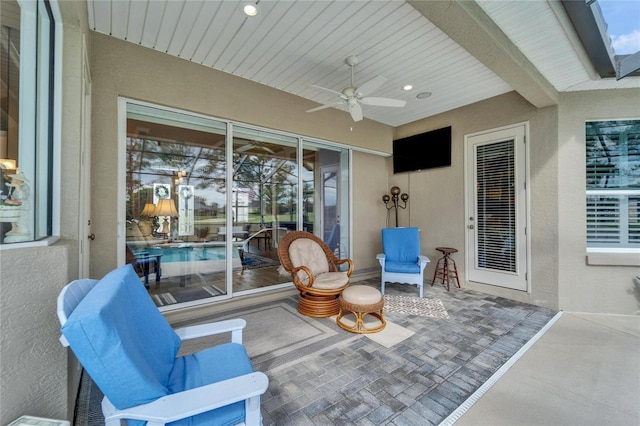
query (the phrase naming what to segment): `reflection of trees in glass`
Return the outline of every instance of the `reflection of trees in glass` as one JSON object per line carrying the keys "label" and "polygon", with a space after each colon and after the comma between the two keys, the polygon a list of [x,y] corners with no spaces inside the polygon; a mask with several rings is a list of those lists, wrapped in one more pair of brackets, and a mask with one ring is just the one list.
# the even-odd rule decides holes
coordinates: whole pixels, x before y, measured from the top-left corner
{"label": "reflection of trees in glass", "polygon": [[304,221],[312,223],[313,221],[314,215],[312,214],[314,210],[314,187],[313,182],[304,181],[303,184],[303,189],[304,211]]}
{"label": "reflection of trees in glass", "polygon": [[[239,189],[245,189],[254,191],[254,198],[259,202],[259,212],[261,224],[265,221],[264,216],[269,212],[281,213],[292,210],[292,206],[282,210],[281,206],[291,206],[291,190],[295,191],[297,178],[294,173],[294,165],[286,160],[264,156],[234,154],[234,181]],[[296,195],[294,191],[293,199],[295,203]]]}
{"label": "reflection of trees in glass", "polygon": [[128,137],[126,153],[127,157],[126,164],[127,169],[126,174],[126,215],[128,219],[140,217],[138,216],[144,206],[144,202],[141,204],[140,200],[146,200],[146,197],[142,198],[138,192],[143,188],[140,173],[142,169],[149,167],[149,159],[143,154],[146,141],[142,139]]}
{"label": "reflection of trees in glass", "polygon": [[621,120],[619,121],[610,121],[588,122],[586,126],[586,159],[587,189],[620,189],[640,187],[640,122],[636,120]]}
{"label": "reflection of trees in glass", "polygon": [[194,153],[192,161],[191,170],[188,175],[199,179],[195,186],[200,189],[213,188],[224,193],[225,187],[225,175],[226,171],[225,164],[225,154],[224,149],[196,148],[192,147],[198,151]]}
{"label": "reflection of trees in glass", "polygon": [[[127,218],[137,218],[145,203],[152,202],[153,198],[151,183],[169,183],[175,187],[174,180],[179,172],[186,172],[182,184],[192,184],[199,189],[215,188],[224,187],[224,150],[187,145],[183,143],[158,141],[150,139],[132,138],[127,138],[126,163]],[[217,215],[218,208],[217,203],[208,200],[201,194],[197,194],[195,198],[197,209],[196,214],[211,216]]]}

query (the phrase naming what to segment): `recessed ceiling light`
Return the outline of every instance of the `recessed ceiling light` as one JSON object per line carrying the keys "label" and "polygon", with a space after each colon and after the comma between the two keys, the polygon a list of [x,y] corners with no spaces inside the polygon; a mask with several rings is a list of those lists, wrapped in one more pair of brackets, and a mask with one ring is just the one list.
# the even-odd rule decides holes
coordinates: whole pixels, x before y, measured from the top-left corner
{"label": "recessed ceiling light", "polygon": [[413,89],[413,86],[408,84],[408,85],[403,86],[403,90],[405,91],[409,91],[409,90]]}
{"label": "recessed ceiling light", "polygon": [[421,99],[425,99],[431,96],[433,94],[430,92],[421,92],[416,95],[416,98]]}
{"label": "recessed ceiling light", "polygon": [[256,5],[252,4],[246,4],[243,9],[244,13],[248,16],[256,16],[258,12]]}

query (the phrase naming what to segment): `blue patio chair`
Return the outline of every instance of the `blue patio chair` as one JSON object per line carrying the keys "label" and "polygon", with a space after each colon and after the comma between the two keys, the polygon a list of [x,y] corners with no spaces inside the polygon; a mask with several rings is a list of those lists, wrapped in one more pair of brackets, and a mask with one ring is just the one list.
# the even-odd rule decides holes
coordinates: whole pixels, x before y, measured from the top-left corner
{"label": "blue patio chair", "polygon": [[419,294],[421,299],[423,296],[424,272],[427,264],[431,261],[428,257],[421,255],[419,228],[411,227],[409,228],[386,228],[382,229],[382,240],[383,254],[378,254],[376,258],[379,260],[382,269],[381,274],[381,291],[383,295],[385,291],[385,282],[415,285],[419,288]]}
{"label": "blue patio chair", "polygon": [[[153,303],[131,266],[126,265],[109,273],[101,280],[77,280],[67,285],[58,296],[58,316],[62,326],[61,342],[65,346],[70,346],[77,358],[105,396],[102,405],[106,426],[120,425],[121,420],[126,420],[128,425],[158,426],[163,425],[261,425],[260,397],[267,389],[268,379],[265,374],[254,371],[242,341],[242,330],[247,323],[241,319],[199,325],[173,330]],[[177,356],[181,341],[226,332],[231,334],[231,342],[212,347],[190,355]]]}

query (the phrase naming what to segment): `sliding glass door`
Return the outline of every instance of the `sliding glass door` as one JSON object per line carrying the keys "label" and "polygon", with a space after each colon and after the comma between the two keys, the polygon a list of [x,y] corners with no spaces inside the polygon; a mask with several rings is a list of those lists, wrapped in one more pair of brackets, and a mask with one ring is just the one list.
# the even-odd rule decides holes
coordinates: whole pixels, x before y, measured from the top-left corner
{"label": "sliding glass door", "polygon": [[278,242],[285,233],[294,230],[306,230],[324,238],[340,256],[347,256],[349,248],[347,219],[349,215],[349,151],[322,141],[303,139],[297,136],[131,101],[126,103],[126,189],[126,239],[124,243],[127,262],[132,264],[157,305],[163,310],[193,305],[290,284],[291,276],[279,274]]}

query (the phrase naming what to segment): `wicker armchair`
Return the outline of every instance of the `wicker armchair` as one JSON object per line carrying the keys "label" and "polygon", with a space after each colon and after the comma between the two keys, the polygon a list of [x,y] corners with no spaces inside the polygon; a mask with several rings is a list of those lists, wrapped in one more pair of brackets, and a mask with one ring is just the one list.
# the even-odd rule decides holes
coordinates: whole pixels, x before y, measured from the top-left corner
{"label": "wicker armchair", "polygon": [[[298,310],[301,314],[312,317],[328,317],[338,314],[340,309],[339,300],[340,293],[349,285],[349,279],[354,267],[351,259],[338,259],[330,248],[317,236],[308,232],[300,231],[293,231],[284,235],[278,244],[278,255],[283,268],[292,275],[294,284],[300,293]],[[340,272],[339,265],[348,263],[348,271]]]}

